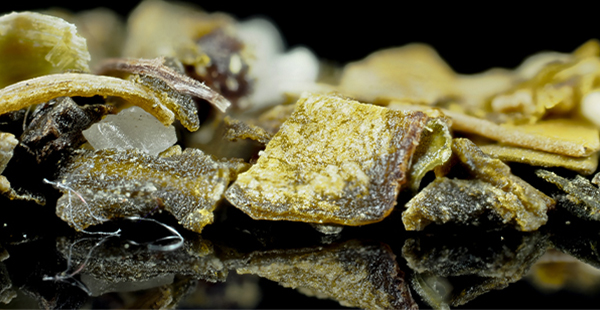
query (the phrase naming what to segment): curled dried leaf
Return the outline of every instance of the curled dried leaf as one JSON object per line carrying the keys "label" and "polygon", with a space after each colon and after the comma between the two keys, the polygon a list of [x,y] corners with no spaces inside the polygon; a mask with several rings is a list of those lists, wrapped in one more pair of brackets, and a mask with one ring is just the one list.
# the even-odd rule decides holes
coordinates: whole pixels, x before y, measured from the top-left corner
{"label": "curled dried leaf", "polygon": [[174,118],[173,113],[153,95],[138,84],[117,78],[87,74],[65,73],[47,75],[23,81],[10,85],[0,90],[0,114],[18,110],[36,104],[46,102],[59,97],[71,97],[75,96],[90,97],[98,95],[103,96],[113,96],[120,97],[135,105],[139,106],[154,116],[165,125],[173,124]]}
{"label": "curled dried leaf", "polygon": [[417,191],[421,181],[425,174],[437,167],[442,165],[448,161],[452,153],[451,144],[452,146],[452,137],[449,130],[449,126],[446,119],[441,116],[436,118],[430,118],[425,128],[422,133],[418,146],[413,156],[413,161],[411,166],[410,179],[410,186],[413,191]]}

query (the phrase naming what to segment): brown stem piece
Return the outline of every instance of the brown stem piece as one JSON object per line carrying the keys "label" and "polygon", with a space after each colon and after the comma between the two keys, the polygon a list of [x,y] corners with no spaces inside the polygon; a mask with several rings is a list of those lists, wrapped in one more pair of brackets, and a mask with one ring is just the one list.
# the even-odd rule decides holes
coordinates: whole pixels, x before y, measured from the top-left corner
{"label": "brown stem piece", "polygon": [[208,101],[223,113],[231,104],[227,99],[217,92],[200,82],[176,71],[171,68],[164,65],[164,57],[151,59],[130,59],[118,58],[108,59],[103,62],[97,72],[99,74],[109,74],[114,71],[148,75],[159,79],[163,81],[172,88],[178,92]]}

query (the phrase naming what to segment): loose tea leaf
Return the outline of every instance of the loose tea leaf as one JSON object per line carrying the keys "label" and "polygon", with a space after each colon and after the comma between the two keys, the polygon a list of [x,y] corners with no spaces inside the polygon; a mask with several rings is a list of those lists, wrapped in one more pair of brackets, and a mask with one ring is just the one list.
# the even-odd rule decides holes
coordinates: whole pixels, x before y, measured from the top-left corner
{"label": "loose tea leaf", "polygon": [[81,150],[61,171],[60,177],[54,185],[65,194],[57,202],[57,215],[79,231],[91,225],[102,223],[108,219],[136,215],[143,216],[159,209],[164,209],[174,215],[182,226],[196,232],[201,232],[203,227],[213,222],[213,211],[220,200],[228,184],[236,177],[237,173],[246,169],[248,165],[238,160],[219,161],[194,149],[186,149],[182,154],[169,157],[156,157],[135,150],[121,151],[108,149],[93,152]]}
{"label": "loose tea leaf", "polygon": [[284,220],[349,225],[361,225],[380,221],[391,212],[401,186],[405,183],[411,160],[428,117],[420,112],[400,112],[330,96],[305,94],[296,104],[296,110],[271,140],[256,163],[249,171],[238,176],[237,181],[226,191],[226,198],[235,206],[256,219]]}

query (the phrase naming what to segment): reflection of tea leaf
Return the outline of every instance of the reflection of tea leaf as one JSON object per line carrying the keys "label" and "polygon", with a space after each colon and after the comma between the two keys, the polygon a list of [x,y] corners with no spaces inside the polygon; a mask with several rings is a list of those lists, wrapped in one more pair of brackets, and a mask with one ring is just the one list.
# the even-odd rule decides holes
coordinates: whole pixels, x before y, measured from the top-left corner
{"label": "reflection of tea leaf", "polygon": [[[527,272],[535,261],[544,254],[549,245],[548,236],[538,232],[525,235],[515,235],[507,234],[505,238],[495,234],[479,239],[474,239],[464,236],[443,237],[433,235],[407,239],[403,248],[403,255],[407,262],[409,267],[416,272],[412,280],[413,287],[433,308],[441,308],[461,305],[493,289],[503,288],[521,279]],[[445,295],[437,291],[431,286],[438,282],[452,291]]]}
{"label": "reflection of tea leaf", "polygon": [[243,274],[255,274],[277,282],[286,287],[297,288],[301,291],[315,296],[337,300],[341,305],[371,309],[414,309],[416,305],[403,279],[404,274],[399,270],[395,257],[387,245],[376,242],[364,242],[356,240],[346,242],[325,247],[306,248],[285,250],[276,250],[261,252],[255,252],[237,261],[230,262],[237,272]]}

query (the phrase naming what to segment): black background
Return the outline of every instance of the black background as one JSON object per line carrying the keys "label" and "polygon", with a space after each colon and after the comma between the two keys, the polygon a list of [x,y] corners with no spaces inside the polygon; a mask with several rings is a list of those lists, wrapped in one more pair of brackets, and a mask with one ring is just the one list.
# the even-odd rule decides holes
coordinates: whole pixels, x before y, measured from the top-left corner
{"label": "black background", "polygon": [[[570,52],[589,39],[598,37],[598,15],[596,10],[581,3],[565,2],[560,5],[534,5],[524,2],[510,3],[502,2],[479,4],[440,4],[427,1],[416,2],[395,2],[363,1],[353,5],[321,1],[291,1],[277,4],[251,1],[197,1],[198,5],[210,12],[219,11],[227,12],[242,20],[257,15],[265,16],[278,25],[289,46],[305,45],[312,49],[318,57],[334,61],[341,64],[362,58],[372,52],[385,47],[399,46],[413,42],[424,42],[432,45],[453,68],[460,73],[477,73],[492,67],[514,68],[528,55],[544,50]],[[103,6],[110,8],[125,16],[137,5],[138,1],[69,1],[62,0],[44,2],[4,1],[0,6],[2,12],[60,7],[78,11]]]}

